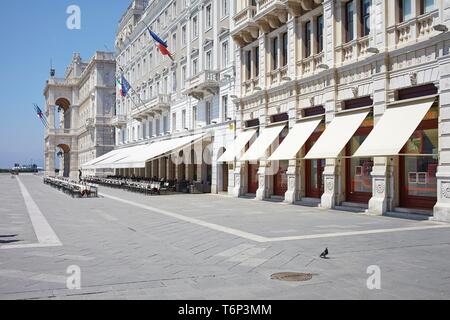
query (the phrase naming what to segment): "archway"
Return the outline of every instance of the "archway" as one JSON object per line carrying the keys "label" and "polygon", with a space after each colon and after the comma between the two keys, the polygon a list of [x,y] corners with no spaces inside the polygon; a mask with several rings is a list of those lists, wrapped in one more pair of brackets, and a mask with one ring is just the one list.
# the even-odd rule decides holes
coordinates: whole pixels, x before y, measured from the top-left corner
{"label": "archway", "polygon": [[[57,153],[57,155],[60,160],[60,175],[67,178],[70,177],[70,161],[71,163],[70,154],[70,147],[65,144],[61,144],[57,146],[59,149]],[[61,170],[62,167],[62,172]]]}
{"label": "archway", "polygon": [[60,117],[59,121],[61,122],[63,130],[64,129],[71,129],[71,118],[70,105],[71,105],[70,101],[65,98],[60,98],[56,100],[55,104],[58,108],[58,111],[61,116],[62,113],[63,117],[63,118]]}

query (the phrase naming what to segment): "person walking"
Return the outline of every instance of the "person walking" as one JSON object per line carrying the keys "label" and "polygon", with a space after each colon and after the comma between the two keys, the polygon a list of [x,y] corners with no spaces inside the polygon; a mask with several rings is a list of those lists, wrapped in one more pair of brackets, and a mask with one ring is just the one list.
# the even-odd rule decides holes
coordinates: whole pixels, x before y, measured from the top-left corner
{"label": "person walking", "polygon": [[79,182],[82,182],[82,172],[80,168],[79,171]]}

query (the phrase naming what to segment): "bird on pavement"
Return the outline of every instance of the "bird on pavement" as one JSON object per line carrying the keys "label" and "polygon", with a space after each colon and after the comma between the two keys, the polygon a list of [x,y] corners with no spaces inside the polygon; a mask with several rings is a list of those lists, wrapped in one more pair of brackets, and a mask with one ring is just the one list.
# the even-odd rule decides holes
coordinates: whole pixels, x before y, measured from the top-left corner
{"label": "bird on pavement", "polygon": [[320,258],[325,259],[326,259],[329,253],[328,248],[326,248],[324,252],[321,253]]}

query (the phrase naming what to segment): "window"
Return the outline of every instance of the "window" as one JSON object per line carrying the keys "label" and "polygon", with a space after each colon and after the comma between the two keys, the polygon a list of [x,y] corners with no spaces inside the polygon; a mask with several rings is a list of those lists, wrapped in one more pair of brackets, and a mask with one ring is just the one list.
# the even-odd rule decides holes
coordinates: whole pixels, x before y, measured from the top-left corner
{"label": "window", "polygon": [[185,46],[187,45],[187,38],[186,25],[183,25],[182,28],[182,45]]}
{"label": "window", "polygon": [[182,67],[181,82],[181,88],[183,89],[185,88],[186,76],[186,66],[184,66]]}
{"label": "window", "polygon": [[187,129],[186,122],[186,110],[182,110],[182,128],[183,130]]}
{"label": "window", "polygon": [[192,63],[192,76],[193,76],[197,75],[198,71],[198,60],[196,59],[194,59]]}
{"label": "window", "polygon": [[421,9],[421,14],[425,14],[431,12],[435,7],[434,0],[422,0],[420,1]]}
{"label": "window", "polygon": [[222,43],[222,66],[223,68],[227,67],[229,62],[228,60],[229,54],[228,45],[228,41],[226,41]]}
{"label": "window", "polygon": [[228,15],[229,14],[228,11],[228,1],[230,0],[223,0],[221,1],[222,3],[221,11],[222,15],[220,16],[224,17]]}
{"label": "window", "polygon": [[169,131],[168,128],[168,116],[164,116],[163,119],[163,134],[165,134]]}
{"label": "window", "polygon": [[168,92],[168,79],[166,76],[163,81],[163,94],[167,94]]}
{"label": "window", "polygon": [[321,16],[318,16],[316,21],[317,25],[317,33],[316,37],[317,43],[317,52],[320,53],[322,52],[324,48],[323,44],[324,44],[323,38],[324,24],[323,15],[319,15]]}
{"label": "window", "polygon": [[345,31],[346,35],[345,36],[346,42],[348,42],[354,40],[354,0],[350,1],[345,4]]}
{"label": "window", "polygon": [[210,50],[206,52],[205,67],[206,70],[212,70],[212,54],[211,50]]}
{"label": "window", "polygon": [[209,29],[212,25],[212,9],[211,4],[210,4],[206,6],[205,15],[205,23],[206,29]]}
{"label": "window", "polygon": [[193,129],[196,129],[197,127],[197,108],[195,105],[192,110],[192,119]]}
{"label": "window", "polygon": [[194,18],[193,16],[192,23],[192,36],[194,39],[198,37],[198,20],[196,15]]}
{"label": "window", "polygon": [[309,21],[305,23],[304,28],[304,43],[305,53],[305,57],[307,57],[311,56],[312,52],[312,48],[311,27],[311,22]]}
{"label": "window", "polygon": [[172,5],[172,16],[175,18],[177,15],[177,4],[175,0]]}
{"label": "window", "polygon": [[369,35],[370,33],[370,16],[371,4],[371,0],[361,0],[361,36],[364,37]]}
{"label": "window", "polygon": [[172,74],[172,92],[176,92],[177,90],[177,78],[176,71],[173,71]]}
{"label": "window", "polygon": [[412,18],[413,17],[412,8],[412,0],[398,0],[399,8],[399,22],[403,22],[408,20]]}
{"label": "window", "polygon": [[278,69],[278,39],[276,36],[272,41],[272,70],[274,70]]}
{"label": "window", "polygon": [[206,125],[210,125],[212,120],[211,117],[212,119],[211,110],[211,102],[206,102],[205,107],[205,115]]}
{"label": "window", "polygon": [[171,48],[173,52],[176,51],[177,43],[176,44],[177,40],[177,37],[175,32],[172,36],[172,48]]}
{"label": "window", "polygon": [[245,52],[245,60],[246,80],[250,80],[251,78],[251,50],[249,50]]}
{"label": "window", "polygon": [[227,121],[228,117],[228,96],[222,96],[222,107],[223,121]]}
{"label": "window", "polygon": [[172,132],[175,132],[176,130],[176,123],[177,125],[176,113],[173,113],[172,116]]}
{"label": "window", "polygon": [[255,60],[255,76],[258,77],[259,75],[259,47],[260,46],[256,47],[254,53],[255,57],[254,62]]}
{"label": "window", "polygon": [[288,35],[289,34],[285,33],[283,34],[282,35],[282,45],[283,43],[282,52],[282,65],[283,67],[287,65],[288,61]]}

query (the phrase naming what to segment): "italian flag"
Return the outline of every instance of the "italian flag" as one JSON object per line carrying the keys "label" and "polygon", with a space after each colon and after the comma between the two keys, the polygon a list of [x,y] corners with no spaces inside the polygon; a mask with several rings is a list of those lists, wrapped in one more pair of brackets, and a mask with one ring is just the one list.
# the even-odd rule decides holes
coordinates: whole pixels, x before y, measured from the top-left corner
{"label": "italian flag", "polygon": [[120,78],[118,78],[117,80],[116,78],[116,83],[117,89],[122,97],[124,97],[122,89],[122,84]]}

